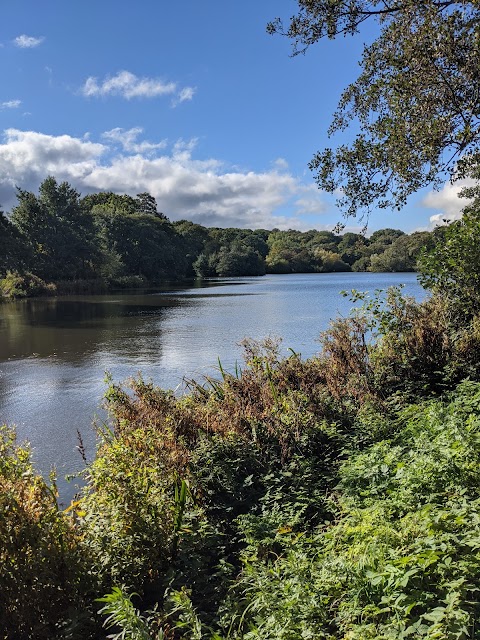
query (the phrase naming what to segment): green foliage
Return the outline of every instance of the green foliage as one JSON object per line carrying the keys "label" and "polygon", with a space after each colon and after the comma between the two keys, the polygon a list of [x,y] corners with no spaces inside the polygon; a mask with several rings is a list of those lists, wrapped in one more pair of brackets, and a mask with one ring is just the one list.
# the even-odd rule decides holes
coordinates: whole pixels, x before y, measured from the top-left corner
{"label": "green foliage", "polygon": [[30,250],[29,268],[40,278],[65,280],[88,277],[94,274],[98,258],[98,250],[96,244],[92,216],[81,206],[79,193],[66,182],[58,184],[54,177],[49,177],[40,184],[39,196],[19,189],[17,194],[18,204],[12,211],[11,220],[13,224],[20,233]]}
{"label": "green foliage", "polygon": [[353,453],[340,469],[339,510],[334,524],[318,528],[313,535],[294,537],[281,555],[267,562],[253,562],[247,552],[243,576],[235,587],[232,604],[236,613],[230,624],[238,624],[236,638],[359,638],[477,638],[478,632],[475,622],[480,610],[477,587],[479,578],[480,511],[479,479],[480,387],[466,382],[452,397],[450,403],[435,402],[410,407],[397,416],[399,427],[393,439],[380,442],[360,453]]}
{"label": "green foliage", "polygon": [[376,39],[363,50],[360,75],[343,93],[329,133],[346,130],[350,125],[360,123],[360,130],[351,143],[317,153],[310,164],[319,187],[333,193],[342,192],[339,202],[346,214],[353,215],[370,211],[374,208],[401,208],[410,194],[429,184],[438,184],[441,178],[462,177],[477,166],[480,137],[479,115],[474,91],[479,79],[478,58],[478,40],[479,8],[477,2],[458,0],[427,0],[420,2],[405,0],[392,4],[376,0],[367,3],[362,0],[298,0],[298,11],[286,28],[279,18],[268,26],[269,33],[282,33],[294,41],[294,54],[303,51],[323,37],[333,38],[357,34],[365,20],[378,23]]}
{"label": "green foliage", "polygon": [[203,270],[195,267],[197,260],[200,260],[204,247],[209,235],[206,228],[186,220],[182,220],[173,223],[174,230],[181,236],[185,250],[185,257],[187,265],[186,272],[186,277],[193,277],[196,275],[200,277],[208,274],[203,274]]}
{"label": "green foliage", "polygon": [[455,315],[443,298],[435,297],[419,305],[410,300],[391,308],[393,327],[380,338],[372,353],[372,357],[377,387],[387,396],[395,392],[402,393],[411,400],[416,396],[442,392],[467,377],[478,381],[480,373],[477,354],[480,347],[480,336],[477,317],[458,325],[455,321]]}
{"label": "green foliage", "polygon": [[[332,640],[407,638],[477,638],[480,531],[480,332],[478,318],[455,325],[456,316],[442,299],[433,298],[419,304],[395,290],[371,298],[353,291],[353,301],[365,303],[352,317],[336,321],[322,337],[320,356],[303,361],[296,353],[282,359],[277,341],[245,342],[245,367],[234,376],[219,365],[221,379],[190,383],[190,392],[179,398],[137,377],[125,388],[107,378],[106,406],[110,416],[109,426],[100,427],[97,456],[84,472],[85,488],[64,513],[58,510],[51,487],[33,474],[27,449],[17,448],[6,430],[0,455],[0,494],[6,505],[0,521],[2,595],[6,594],[7,609],[1,619],[7,638],[88,638],[96,631],[91,623],[95,598],[105,592],[103,614],[115,637],[228,640],[325,638]],[[140,592],[144,611],[137,610],[125,593]]]}
{"label": "green foliage", "polygon": [[[419,257],[422,252],[433,245],[432,234],[425,232],[416,232],[410,235],[403,235],[399,237],[391,244],[385,248],[382,253],[376,253],[372,254],[370,264],[370,271],[379,272],[391,272],[416,271]],[[369,248],[373,249],[372,244]]]}
{"label": "green foliage", "polygon": [[151,630],[154,623],[157,622],[155,615],[143,616],[133,605],[130,598],[138,594],[125,595],[119,587],[114,587],[110,593],[101,598],[96,599],[100,603],[105,603],[98,613],[107,616],[103,624],[106,629],[119,627],[122,630],[109,636],[112,640],[162,640],[166,637],[161,629],[154,634]]}
{"label": "green foliage", "polygon": [[88,194],[82,198],[82,203],[85,208],[93,213],[97,213],[104,210],[112,211],[115,214],[135,214],[138,210],[138,204],[134,198],[126,194],[122,194],[122,195],[111,192],[98,192],[100,193]]}
{"label": "green foliage", "polygon": [[252,276],[265,275],[265,263],[262,257],[252,248],[242,243],[234,243],[230,250],[221,249],[219,253],[216,265],[216,271],[219,276],[237,276],[241,275]]}
{"label": "green foliage", "polygon": [[221,638],[205,625],[201,621],[194,608],[186,590],[183,589],[179,591],[174,591],[170,594],[169,601],[170,609],[169,614],[176,617],[175,629],[183,631],[182,636],[184,637],[185,630],[188,634],[187,637],[193,640],[201,640],[205,639],[204,630],[209,632],[210,640],[221,640]]}
{"label": "green foliage", "polygon": [[[80,619],[84,601],[82,596],[88,589],[91,581],[87,571],[88,553],[80,548],[81,535],[76,529],[72,519],[59,510],[56,499],[57,493],[53,475],[49,484],[34,472],[28,447],[16,445],[15,431],[4,426],[0,430],[0,624],[2,637],[13,640],[50,639],[62,626],[62,622],[69,621],[71,629],[74,621]],[[81,637],[74,634],[72,638]]]}
{"label": "green foliage", "polygon": [[384,400],[397,396],[405,402],[412,401],[416,398],[440,393],[468,377],[474,380],[480,380],[478,353],[480,348],[479,317],[460,318],[444,298],[435,296],[417,304],[414,299],[402,297],[400,289],[390,288],[385,297],[380,290],[373,299],[366,299],[365,293],[352,291],[352,301],[365,300],[365,304],[354,313],[353,317],[336,321],[324,335],[324,347],[327,358],[325,362],[325,371],[328,388],[337,400],[352,398],[362,403],[374,397]]}
{"label": "green foliage", "polygon": [[[274,231],[268,237],[269,252],[267,258],[267,271],[274,273],[321,272],[350,271],[349,263],[343,261],[339,253],[350,246],[348,238],[343,241],[342,237],[329,232],[319,232],[311,231],[303,233],[298,231]],[[346,259],[353,258],[346,250],[345,255]]]}
{"label": "green foliage", "polygon": [[466,207],[462,218],[437,231],[437,240],[433,249],[422,256],[420,267],[421,272],[420,279],[423,285],[448,300],[460,313],[469,316],[480,312],[480,200],[475,200],[472,204]]}
{"label": "green foliage", "polygon": [[[98,429],[98,454],[84,472],[85,487],[65,511],[58,510],[55,485],[35,476],[28,449],[15,444],[13,431],[3,428],[0,439],[0,628],[7,639],[99,638],[93,603],[101,592],[106,625],[119,638],[186,640],[296,639],[480,638],[475,622],[479,615],[480,550],[480,316],[477,309],[474,273],[461,261],[474,246],[477,223],[474,204],[462,222],[435,233],[437,246],[423,264],[435,295],[420,304],[402,296],[399,289],[372,297],[352,291],[353,302],[365,302],[351,317],[335,321],[322,336],[319,356],[304,361],[294,352],[282,359],[277,341],[245,342],[245,366],[233,376],[219,364],[220,380],[189,381],[190,392],[179,398],[138,377],[122,387],[107,377],[105,401],[110,423]],[[385,229],[368,238],[355,234],[204,229],[184,223],[173,225],[153,211],[153,202],[145,196],[140,214],[135,199],[107,194],[87,195],[105,276],[111,281],[148,282],[193,268],[200,274],[228,275],[282,264],[286,271],[348,269],[367,258],[372,269],[384,259],[384,268],[412,264],[428,236]],[[51,180],[43,184],[39,198],[24,193],[25,221],[34,208],[49,215],[63,197],[77,207],[78,194]],[[3,295],[26,295],[46,285],[35,276],[7,272],[1,283]],[[136,609],[126,593],[140,592],[146,613]],[[447,279],[450,254],[453,275]]]}
{"label": "green foliage", "polygon": [[213,262],[206,254],[202,252],[199,255],[193,263],[192,266],[195,275],[200,278],[211,277],[215,275],[215,268]]}
{"label": "green foliage", "polygon": [[199,277],[220,276],[224,277],[245,275],[250,276],[265,275],[265,258],[268,248],[264,237],[268,232],[246,230],[240,229],[225,229],[213,228],[208,231],[208,236],[205,237],[202,250],[193,264],[194,273]]}
{"label": "green foliage", "polygon": [[0,279],[0,296],[9,299],[21,298],[44,295],[55,295],[57,290],[55,285],[46,283],[37,276],[28,272],[22,273],[8,271],[4,278]]}
{"label": "green foliage", "polygon": [[[337,272],[355,270],[395,271],[415,269],[420,245],[431,243],[431,234],[414,234],[407,236],[400,231],[391,229],[375,231],[369,239],[361,234],[347,233],[341,236],[328,231],[262,230],[206,228],[184,220],[172,223],[158,210],[155,199],[148,193],[139,194],[135,197],[105,192],[87,195],[83,197],[66,182],[59,184],[50,176],[40,186],[38,195],[18,189],[18,204],[8,218],[0,211],[0,229],[3,241],[0,251],[0,277],[11,271],[26,279],[39,278],[56,286],[58,293],[99,291],[112,287],[142,287],[157,285],[166,280],[180,280],[186,277],[211,277],[260,276],[266,273]],[[3,287],[11,290],[10,297],[36,295],[35,288],[12,286],[8,278]]]}
{"label": "green foliage", "polygon": [[185,267],[180,239],[170,224],[160,217],[145,213],[119,213],[108,205],[96,206],[92,209],[96,230],[102,246],[103,258],[102,271],[106,277],[115,280],[123,276],[136,276],[153,283],[169,278],[183,277]]}
{"label": "green foliage", "polygon": [[268,239],[269,251],[267,258],[267,268],[269,272],[278,273],[307,272],[311,272],[315,271],[314,258],[306,245],[303,234],[293,231],[283,232],[279,231],[275,231],[270,234]]}
{"label": "green foliage", "polygon": [[[155,580],[161,571],[165,569],[173,553],[175,539],[174,476],[165,467],[162,455],[157,459],[162,444],[154,440],[153,435],[144,429],[127,431],[106,442],[88,471],[89,486],[81,500],[82,523],[91,553],[97,558],[97,574],[104,588],[121,583],[129,589],[141,590],[144,584]],[[135,465],[132,464],[132,454],[135,450]]]}
{"label": "green foliage", "polygon": [[4,275],[9,271],[19,269],[24,263],[27,258],[27,250],[23,243],[20,235],[18,231],[0,209],[0,236],[1,240],[0,249],[0,276]]}

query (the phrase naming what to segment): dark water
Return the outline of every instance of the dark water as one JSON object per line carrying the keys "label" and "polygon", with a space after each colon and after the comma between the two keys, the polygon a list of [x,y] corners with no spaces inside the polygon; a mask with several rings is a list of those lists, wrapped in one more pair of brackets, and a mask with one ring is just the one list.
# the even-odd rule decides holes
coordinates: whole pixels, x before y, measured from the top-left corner
{"label": "dark water", "polygon": [[[54,464],[60,477],[83,467],[77,449],[77,429],[81,432],[90,455],[94,449],[94,434],[91,424],[95,414],[102,420],[101,400],[105,387],[105,371],[109,371],[117,382],[139,372],[161,386],[181,391],[184,377],[200,379],[206,373],[215,373],[219,357],[224,368],[231,371],[242,358],[241,340],[246,337],[260,339],[270,335],[282,337],[284,349],[291,348],[308,358],[318,351],[317,337],[338,314],[348,315],[352,303],[338,293],[342,290],[373,290],[404,283],[406,294],[420,298],[425,295],[414,274],[308,274],[219,280],[202,287],[172,289],[154,293],[117,294],[25,300],[0,306],[0,422],[16,424],[19,439],[32,443],[37,468],[44,473]],[[60,482],[63,495],[72,495],[73,489]]]}

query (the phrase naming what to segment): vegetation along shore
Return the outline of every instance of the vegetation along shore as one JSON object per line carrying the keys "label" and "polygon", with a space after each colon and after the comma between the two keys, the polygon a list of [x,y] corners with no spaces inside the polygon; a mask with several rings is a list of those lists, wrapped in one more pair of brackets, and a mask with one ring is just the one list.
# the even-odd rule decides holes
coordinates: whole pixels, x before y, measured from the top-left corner
{"label": "vegetation along shore", "polygon": [[[5,638],[102,638],[106,628],[117,638],[319,638],[477,637],[480,524],[480,294],[460,267],[445,280],[437,265],[446,261],[441,248],[424,258],[424,278],[433,295],[420,304],[392,289],[387,300],[367,299],[351,318],[337,320],[323,335],[319,356],[303,361],[296,353],[280,359],[275,342],[245,343],[245,366],[234,375],[220,369],[219,379],[190,383],[190,392],[179,398],[138,377],[122,387],[110,379],[104,399],[111,422],[98,430],[99,445],[94,461],[85,461],[85,487],[66,509],[58,506],[55,477],[45,480],[34,472],[28,447],[16,443],[13,429],[3,427],[0,442],[0,560],[2,587],[0,626]],[[479,217],[474,213],[465,216],[463,224],[448,228],[449,249],[463,250],[469,223]]]}
{"label": "vegetation along shore", "polygon": [[367,236],[355,233],[336,234],[330,231],[262,230],[207,228],[186,220],[171,222],[157,210],[156,200],[147,192],[134,197],[109,193],[97,193],[82,197],[72,186],[49,177],[41,183],[38,194],[18,190],[18,203],[8,216],[0,212],[0,230],[3,238],[0,247],[0,293],[5,299],[39,295],[59,295],[69,293],[97,293],[116,287],[141,287],[156,285],[164,281],[200,277],[225,276],[260,276],[266,273],[299,273],[347,271],[415,271],[420,253],[443,238],[443,228],[409,234],[393,229],[382,229]]}

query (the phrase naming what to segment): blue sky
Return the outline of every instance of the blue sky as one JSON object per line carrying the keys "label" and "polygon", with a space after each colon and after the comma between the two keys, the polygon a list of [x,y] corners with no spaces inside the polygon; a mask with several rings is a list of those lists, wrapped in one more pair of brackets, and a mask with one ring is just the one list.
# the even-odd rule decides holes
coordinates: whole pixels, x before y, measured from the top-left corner
{"label": "blue sky", "polygon": [[[15,203],[15,185],[34,191],[48,173],[73,184],[83,194],[104,189],[133,195],[146,189],[156,197],[160,209],[172,220],[185,218],[210,226],[317,229],[331,228],[342,219],[332,198],[318,190],[307,165],[316,150],[330,144],[326,132],[342,89],[355,78],[366,32],[359,37],[321,42],[302,56],[290,57],[291,45],[285,38],[268,36],[265,23],[278,16],[288,19],[295,11],[296,3],[290,0],[185,0],[181,3],[158,1],[66,0],[3,0],[0,29],[0,203],[7,212]],[[380,212],[371,216],[369,230],[390,226],[408,231],[431,226],[435,216],[455,216],[460,209],[455,188],[448,185],[438,193],[423,192],[413,197],[403,212]],[[347,227],[354,229],[363,225],[350,220]]]}

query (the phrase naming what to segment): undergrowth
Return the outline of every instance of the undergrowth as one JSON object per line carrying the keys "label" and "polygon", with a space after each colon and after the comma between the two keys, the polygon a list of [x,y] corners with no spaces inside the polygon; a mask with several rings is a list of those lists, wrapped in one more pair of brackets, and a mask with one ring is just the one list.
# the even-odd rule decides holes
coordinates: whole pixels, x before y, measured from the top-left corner
{"label": "undergrowth", "polygon": [[[480,458],[479,318],[462,319],[438,297],[419,304],[392,290],[385,301],[373,299],[351,317],[335,322],[323,335],[319,356],[306,360],[294,353],[281,358],[277,342],[245,343],[245,367],[230,374],[219,363],[219,378],[189,382],[189,392],[179,398],[139,377],[122,386],[109,379],[105,400],[111,422],[99,430],[97,458],[84,470],[85,488],[64,512],[56,506],[55,485],[35,476],[26,447],[15,445],[13,432],[5,428],[1,436],[0,625],[5,638],[104,638],[103,620],[117,638],[214,639],[301,639],[480,638],[478,626]],[[138,593],[135,607],[128,596]]]}

